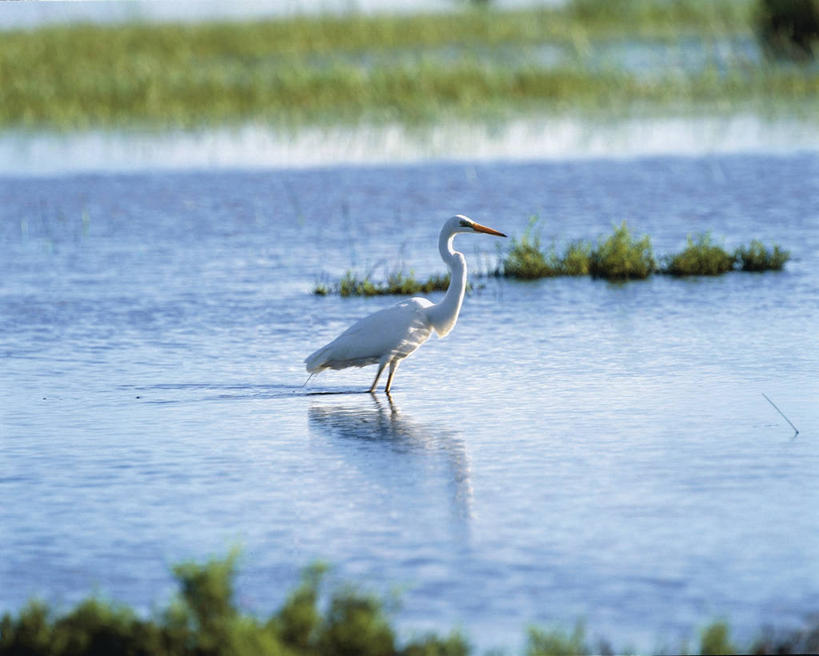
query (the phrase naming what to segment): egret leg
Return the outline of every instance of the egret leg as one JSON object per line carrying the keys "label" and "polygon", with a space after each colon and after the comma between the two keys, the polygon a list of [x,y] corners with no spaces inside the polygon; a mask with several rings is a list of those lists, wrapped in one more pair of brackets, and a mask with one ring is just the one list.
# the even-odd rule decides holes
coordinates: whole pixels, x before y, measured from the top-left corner
{"label": "egret leg", "polygon": [[385,391],[389,395],[394,375],[399,363],[399,359],[394,359],[390,364],[390,368],[386,385]]}
{"label": "egret leg", "polygon": [[386,361],[379,364],[378,370],[372,384],[368,391],[370,393],[374,393],[379,379],[387,363]]}

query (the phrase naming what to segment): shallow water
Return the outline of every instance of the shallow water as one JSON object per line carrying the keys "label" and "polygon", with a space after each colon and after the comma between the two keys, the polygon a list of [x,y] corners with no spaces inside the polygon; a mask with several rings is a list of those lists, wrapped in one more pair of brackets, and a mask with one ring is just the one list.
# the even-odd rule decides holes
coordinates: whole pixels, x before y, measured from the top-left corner
{"label": "shallow water", "polygon": [[[798,626],[819,608],[818,378],[819,155],[745,155],[519,163],[467,163],[308,169],[0,178],[0,359],[0,542],[0,609],[16,609],[33,595],[67,605],[96,590],[147,611],[171,594],[170,563],[222,554],[234,543],[244,546],[239,603],[265,613],[280,603],[303,567],[319,557],[335,565],[335,575],[382,591],[403,590],[398,622],[404,632],[460,626],[480,647],[518,643],[528,622],[569,626],[579,619],[614,643],[672,648],[706,622],[724,615],[746,637],[763,624]],[[595,237],[626,217],[635,231],[649,233],[659,254],[682,247],[688,233],[709,230],[730,249],[755,237],[790,248],[793,258],[782,273],[610,284],[588,279],[555,279],[526,284],[485,278],[467,298],[456,330],[445,340],[432,339],[398,371],[393,399],[365,394],[373,368],[324,374],[304,388],[303,358],[358,317],[393,301],[313,296],[315,281],[402,260],[420,276],[443,271],[435,249],[439,224],[456,211],[518,236],[533,213],[545,217],[544,241]],[[492,266],[498,239],[465,235],[456,240],[474,270]],[[801,431],[798,437],[761,394],[774,400]]]}

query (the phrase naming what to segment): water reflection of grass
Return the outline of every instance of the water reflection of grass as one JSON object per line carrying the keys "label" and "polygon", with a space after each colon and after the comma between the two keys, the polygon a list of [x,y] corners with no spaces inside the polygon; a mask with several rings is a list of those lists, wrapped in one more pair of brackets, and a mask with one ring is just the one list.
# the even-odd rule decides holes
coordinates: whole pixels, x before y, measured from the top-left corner
{"label": "water reflection of grass", "polygon": [[[30,656],[89,656],[98,654],[207,655],[261,656],[270,655],[309,656],[354,654],[358,656],[465,656],[473,652],[466,638],[456,632],[444,637],[432,633],[402,642],[380,599],[347,586],[326,592],[324,582],[325,566],[313,566],[304,572],[301,584],[292,591],[280,609],[265,619],[237,609],[234,590],[236,555],[204,564],[187,563],[173,568],[181,592],[169,606],[145,620],[126,606],[92,598],[57,616],[44,603],[32,602],[17,614],[6,613],[0,620],[0,656],[23,654]],[[714,621],[701,632],[698,653],[709,654],[753,653],[757,654],[814,653],[819,649],[819,627],[813,626],[803,631],[765,632],[751,645],[742,648],[732,643],[728,624]],[[592,647],[581,624],[572,631],[530,629],[525,653],[531,656],[604,653],[616,653],[606,640]]]}
{"label": "water reflection of grass", "polygon": [[[465,118],[495,116],[514,110],[593,110],[640,106],[678,109],[688,106],[747,108],[748,101],[763,109],[819,97],[819,79],[815,67],[777,65],[748,60],[742,50],[725,53],[714,39],[752,34],[750,2],[715,3],[696,0],[669,3],[652,0],[616,4],[617,12],[601,1],[581,0],[562,6],[512,11],[469,11],[404,17],[352,15],[289,18],[248,23],[52,27],[31,31],[6,32],[0,40],[1,126],[72,126],[140,124],[186,126],[259,119],[288,124],[310,122],[373,120],[426,121],[450,113]],[[659,61],[677,62],[683,38],[701,40],[697,52],[707,52],[704,65],[688,69],[672,65],[651,71],[618,67],[596,52],[614,40],[635,41],[650,39],[651,47],[669,51]],[[557,63],[544,63],[538,46],[551,45],[563,53]]]}

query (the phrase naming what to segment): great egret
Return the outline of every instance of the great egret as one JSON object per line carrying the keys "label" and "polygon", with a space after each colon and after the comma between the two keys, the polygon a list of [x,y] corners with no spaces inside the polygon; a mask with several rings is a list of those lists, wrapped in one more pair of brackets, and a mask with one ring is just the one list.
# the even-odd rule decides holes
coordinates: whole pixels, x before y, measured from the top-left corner
{"label": "great egret", "polygon": [[454,236],[460,233],[483,233],[505,237],[503,233],[482,225],[463,215],[456,215],[445,222],[439,235],[439,251],[450,272],[450,284],[444,297],[437,305],[422,297],[415,297],[362,318],[327,345],[319,349],[305,359],[306,370],[312,375],[326,369],[338,369],[378,364],[378,370],[368,392],[373,393],[384,369],[389,363],[389,372],[385,392],[389,394],[398,364],[423,344],[434,330],[441,339],[453,329],[460,311],[467,283],[466,261],[463,254],[452,249]]}

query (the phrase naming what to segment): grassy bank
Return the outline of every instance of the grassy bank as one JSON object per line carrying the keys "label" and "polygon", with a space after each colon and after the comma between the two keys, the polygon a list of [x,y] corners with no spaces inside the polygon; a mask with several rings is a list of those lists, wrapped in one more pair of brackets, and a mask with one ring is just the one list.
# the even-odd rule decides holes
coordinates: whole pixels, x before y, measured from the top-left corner
{"label": "grassy bank", "polygon": [[[679,110],[688,107],[763,109],[794,103],[810,108],[819,95],[819,75],[813,67],[751,63],[741,52],[716,46],[715,38],[752,37],[752,2],[715,3],[697,0],[670,3],[652,0],[617,3],[617,11],[601,0],[578,0],[565,6],[513,11],[454,11],[450,13],[398,17],[359,15],[300,17],[244,23],[52,27],[3,33],[0,42],[0,126],[78,128],[94,126],[198,126],[257,120],[293,125],[318,122],[391,121],[422,122],[446,115],[469,118],[505,115],[514,111],[552,111],[650,107]],[[667,54],[669,66],[640,73],[610,65],[598,49],[629,40]],[[690,69],[678,66],[683,39],[701,39],[701,49],[711,53],[706,64]],[[544,60],[543,47],[556,49],[556,61]]]}
{"label": "grassy bank", "polygon": [[[133,656],[221,656],[342,656],[464,656],[474,652],[466,637],[454,632],[446,636],[429,634],[406,641],[399,640],[394,626],[380,599],[348,587],[325,590],[322,566],[306,569],[300,585],[292,591],[280,609],[264,619],[236,608],[234,586],[237,559],[233,556],[201,565],[190,563],[173,568],[179,590],[175,599],[163,609],[155,610],[151,618],[143,618],[124,605],[91,597],[61,615],[39,602],[31,602],[17,614],[5,613],[0,620],[0,656],[87,656],[107,654],[127,654]],[[738,645],[732,642],[728,625],[718,621],[702,629],[695,653],[712,654],[750,653],[761,654],[815,653],[819,647],[819,626],[777,634],[767,630],[752,645]],[[529,629],[526,656],[563,656],[571,654],[617,653],[606,640],[591,644],[581,624],[572,631]],[[691,653],[685,647],[676,653]]]}

